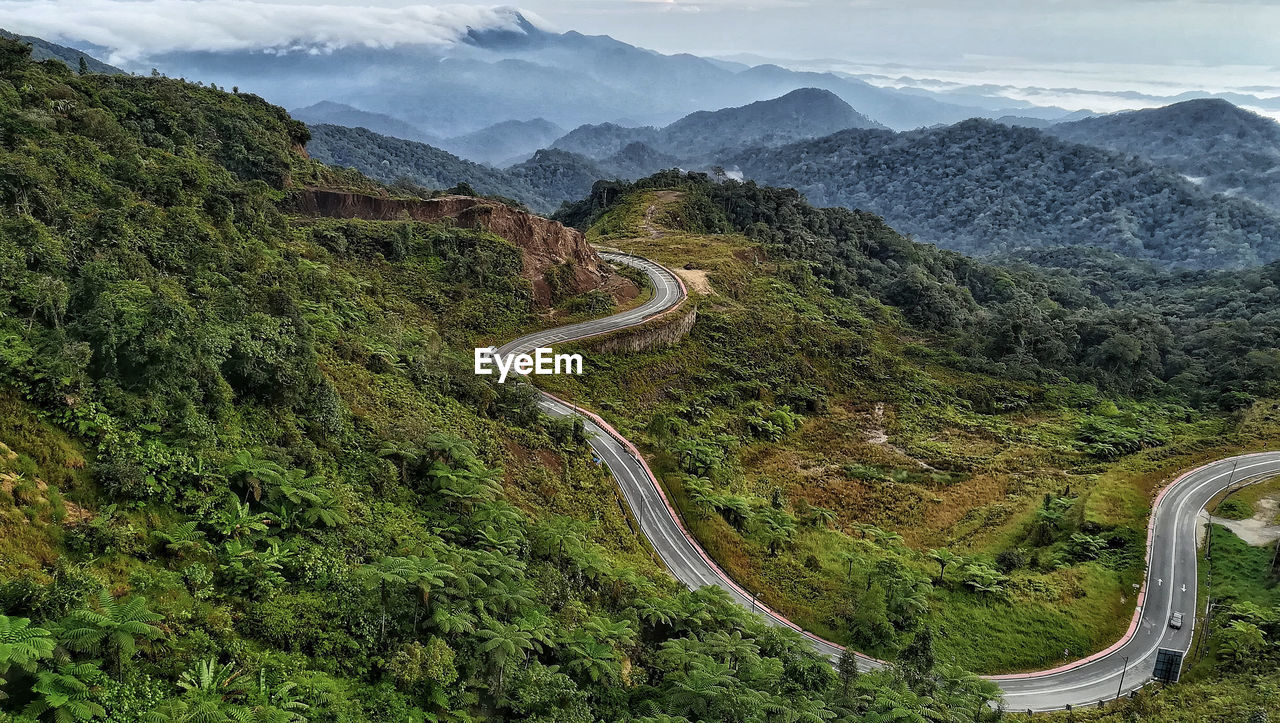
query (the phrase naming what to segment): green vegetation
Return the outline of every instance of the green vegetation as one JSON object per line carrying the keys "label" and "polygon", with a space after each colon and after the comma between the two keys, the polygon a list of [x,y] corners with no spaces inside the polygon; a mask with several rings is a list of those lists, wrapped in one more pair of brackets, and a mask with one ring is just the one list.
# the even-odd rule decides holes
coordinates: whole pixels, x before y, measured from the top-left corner
{"label": "green vegetation", "polygon": [[348,167],[377,180],[411,187],[415,185],[434,190],[450,189],[465,184],[482,194],[513,199],[534,209],[546,211],[549,204],[525,179],[457,157],[447,152],[422,143],[378,134],[366,129],[320,124],[309,127],[311,137],[307,148],[312,157],[321,162],[339,167]]}
{"label": "green vegetation", "polygon": [[[856,129],[775,149],[753,149],[723,160],[761,183],[796,188],[817,205],[836,205],[880,214],[897,230],[964,253],[983,255],[1027,247],[1092,247],[1126,258],[1144,259],[1163,266],[1193,269],[1243,268],[1280,259],[1280,214],[1246,199],[1213,194],[1172,169],[1128,155],[1061,140],[1044,131],[973,119],[950,126],[898,133]],[[1211,138],[1232,133],[1214,122],[1192,126]],[[1247,178],[1232,178],[1231,186],[1257,184]],[[1270,168],[1274,162],[1259,155],[1259,166]]]}
{"label": "green vegetation", "polygon": [[[1140,581],[1151,492],[1181,469],[1280,434],[1276,404],[1260,401],[1244,413],[1226,414],[1178,395],[1159,360],[1162,331],[1149,328],[1132,312],[1079,298],[1067,307],[1076,289],[1050,286],[1030,272],[1010,272],[905,240],[868,213],[811,209],[792,192],[667,173],[633,185],[598,184],[592,198],[566,210],[564,219],[590,225],[589,236],[682,268],[705,271],[716,294],[700,301],[698,324],[678,346],[635,354],[591,354],[582,378],[544,380],[598,410],[644,447],[695,536],[741,584],[809,630],[876,655],[901,658],[925,634],[940,658],[980,672],[1038,669],[1103,648],[1123,633],[1133,609],[1132,586]],[[1143,349],[1137,356],[1099,357],[1097,345]],[[666,227],[655,236],[645,231],[646,216]],[[1274,380],[1251,389],[1273,394]]]}
{"label": "green vegetation", "polygon": [[1207,585],[1213,607],[1206,637],[1203,618],[1180,683],[1165,689],[1149,687],[1134,697],[1105,707],[1040,717],[1052,721],[1100,722],[1141,720],[1156,723],[1172,723],[1190,720],[1220,723],[1269,720],[1280,713],[1280,705],[1274,693],[1280,685],[1280,577],[1273,565],[1275,545],[1251,547],[1222,526],[1211,525],[1210,559],[1201,558],[1202,588]]}
{"label": "green vegetation", "polygon": [[1280,190],[1269,175],[1280,161],[1280,125],[1271,119],[1236,106],[1225,100],[1204,98],[1186,101],[1158,108],[1111,114],[1048,126],[1046,132],[1060,138],[1133,154],[1196,179],[1198,183],[1211,192],[1239,194],[1280,211]]}
{"label": "green vegetation", "polygon": [[526,180],[552,206],[564,201],[579,199],[589,194],[594,183],[601,179],[615,176],[596,163],[580,155],[556,149],[543,149],[535,152],[530,158],[512,166],[506,170],[508,174]]}
{"label": "green vegetation", "polygon": [[[739,233],[769,258],[785,261],[786,280],[803,292],[821,290],[862,305],[871,318],[891,306],[915,330],[945,343],[918,351],[955,370],[1036,383],[1080,382],[1116,394],[1241,409],[1256,399],[1280,394],[1280,312],[1271,299],[1280,279],[1280,263],[1233,273],[1165,272],[1117,263],[1114,258],[1049,250],[1031,254],[1036,266],[1000,267],[907,240],[871,213],[809,206],[796,191],[669,172],[631,184],[599,183],[590,197],[560,214],[566,222],[581,226],[600,222],[602,239],[617,235],[619,211],[605,212],[630,190],[685,189],[685,205],[669,212],[668,224],[692,233]],[[1114,441],[1096,438],[1100,455],[1129,451],[1159,439],[1162,429],[1150,428],[1126,432]],[[984,408],[1009,410],[1028,400],[989,398],[973,400]],[[1118,430],[1095,417],[1085,433],[1109,435]]]}
{"label": "green vegetation", "polygon": [[[1234,491],[1219,503],[1213,511],[1215,515],[1232,519],[1247,519],[1254,516],[1261,509],[1276,509],[1280,500],[1280,476],[1269,480],[1249,485]],[[1280,513],[1271,520],[1273,524],[1280,521]]]}
{"label": "green vegetation", "polygon": [[[445,225],[297,218],[288,194],[302,185],[388,192],[363,177],[326,168],[300,154],[307,129],[257,97],[167,79],[78,74],[56,61],[31,63],[25,46],[0,41],[0,695],[0,721],[530,721],[855,720],[972,721],[996,690],[918,645],[899,671],[861,674],[845,664],[839,674],[792,633],[765,625],[715,590],[688,592],[657,567],[632,530],[609,476],[592,462],[580,426],[539,415],[529,388],[483,383],[470,372],[470,349],[482,335],[514,335],[538,322],[516,248],[495,236]],[[757,409],[759,435],[781,434],[800,420],[774,405]],[[771,514],[781,549],[788,518]]]}
{"label": "green vegetation", "polygon": [[1254,512],[1253,508],[1247,502],[1235,497],[1229,497],[1217,505],[1213,512],[1216,516],[1234,520],[1241,520],[1249,518],[1253,516]]}
{"label": "green vegetation", "polygon": [[[1208,561],[1203,563],[1207,568],[1208,583],[1205,590],[1212,598],[1216,607],[1226,607],[1246,603],[1268,608],[1280,605],[1280,586],[1276,585],[1279,578],[1272,564],[1275,552],[1275,545],[1253,546],[1249,545],[1223,526],[1211,524],[1212,539],[1209,546],[1210,554]],[[1222,622],[1215,619],[1215,629]]]}

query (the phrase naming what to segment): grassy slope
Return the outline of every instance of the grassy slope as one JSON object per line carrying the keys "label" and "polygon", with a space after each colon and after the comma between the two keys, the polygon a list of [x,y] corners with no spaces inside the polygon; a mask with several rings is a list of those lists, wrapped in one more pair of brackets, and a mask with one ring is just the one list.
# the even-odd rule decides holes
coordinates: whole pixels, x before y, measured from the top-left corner
{"label": "grassy slope", "polygon": [[[1107,646],[1126,628],[1133,606],[1132,585],[1140,580],[1143,531],[1153,489],[1187,466],[1231,452],[1231,446],[1276,436],[1274,406],[1258,412],[1244,424],[1223,417],[1200,416],[1174,404],[1103,399],[1093,388],[1077,385],[1042,388],[952,370],[945,355],[895,322],[893,314],[871,302],[841,302],[767,261],[760,249],[738,235],[652,234],[645,216],[678,224],[679,207],[654,194],[640,194],[620,202],[590,230],[590,237],[680,268],[687,265],[706,271],[717,294],[700,300],[700,320],[690,338],[675,348],[628,355],[591,355],[583,378],[549,382],[594,406],[645,446],[698,538],[731,573],[770,604],[819,634],[889,656],[911,636],[905,631],[892,640],[868,638],[849,618],[850,589],[862,587],[877,562],[895,560],[919,576],[936,576],[937,567],[923,552],[941,547],[988,564],[999,551],[1020,548],[1029,565],[1012,573],[1003,596],[972,591],[949,569],[946,582],[928,590],[940,658],[982,672],[1034,669]],[[674,449],[690,440],[719,440],[727,461],[710,475],[716,493],[741,495],[760,508],[780,488],[788,512],[800,521],[790,544],[775,557],[757,531],[736,529],[722,516],[691,503]],[[1153,420],[1168,430],[1168,443],[1104,465],[1083,453],[1075,435],[1083,420],[1098,417],[1114,421]],[[792,408],[809,396],[823,399],[796,430],[775,442],[744,431],[747,418],[763,409]],[[1116,546],[1091,563],[1064,561],[1071,532],[1115,532]],[[1033,521],[1047,494],[1071,501],[1052,541],[1038,539]],[[836,529],[802,522],[813,505],[836,512]],[[864,540],[857,523],[872,523],[901,537]],[[971,400],[1016,399],[1013,411],[999,412]]]}
{"label": "grassy slope", "polygon": [[[1168,688],[1149,687],[1133,699],[1111,704],[1102,709],[1081,710],[1072,714],[1061,713],[1042,718],[1049,721],[1114,722],[1141,720],[1156,723],[1180,723],[1184,721],[1227,723],[1268,719],[1280,713],[1280,674],[1264,660],[1252,668],[1235,666],[1219,653],[1224,622],[1219,610],[1210,639],[1201,639],[1204,627],[1197,629],[1197,640],[1178,684]],[[1201,557],[1201,609],[1206,598],[1204,587],[1209,580],[1213,597],[1219,605],[1242,601],[1254,603],[1265,609],[1276,609],[1280,604],[1280,587],[1269,569],[1274,550],[1273,546],[1251,547],[1222,526],[1212,525],[1212,554],[1210,562]],[[1244,489],[1253,490],[1270,486],[1265,484]]]}
{"label": "grassy slope", "polygon": [[1257,511],[1256,506],[1259,500],[1265,497],[1275,497],[1276,493],[1280,491],[1280,477],[1250,485],[1221,496],[1208,506],[1216,516],[1232,519],[1246,519],[1252,517]]}

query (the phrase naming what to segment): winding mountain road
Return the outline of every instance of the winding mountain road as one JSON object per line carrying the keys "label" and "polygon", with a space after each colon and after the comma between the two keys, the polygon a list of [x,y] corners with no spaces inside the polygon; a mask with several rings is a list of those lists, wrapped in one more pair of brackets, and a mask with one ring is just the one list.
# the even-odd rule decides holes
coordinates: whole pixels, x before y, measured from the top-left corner
{"label": "winding mountain road", "polygon": [[[1200,512],[1215,495],[1227,487],[1280,474],[1280,452],[1267,452],[1224,459],[1186,473],[1165,487],[1154,502],[1147,547],[1147,578],[1126,636],[1105,651],[1048,671],[990,677],[1002,688],[1006,709],[1042,711],[1093,704],[1139,688],[1151,680],[1159,647],[1188,651],[1195,627],[1197,578],[1196,531]],[[844,648],[805,631],[782,615],[762,605],[728,576],[695,542],[636,447],[597,415],[543,392],[538,405],[551,416],[581,415],[589,434],[591,446],[612,473],[641,530],[672,575],[691,588],[719,586],[736,601],[776,625],[790,627],[808,639],[818,653],[834,661],[842,654]],[[599,335],[638,325],[680,304],[686,297],[684,285],[671,271],[646,259],[619,253],[600,252],[606,260],[630,265],[647,273],[654,286],[654,298],[634,309],[609,317],[533,333],[500,347],[498,353],[507,355]],[[1185,623],[1179,631],[1167,625],[1174,611],[1185,613]],[[859,654],[860,668],[882,667],[885,663]]]}

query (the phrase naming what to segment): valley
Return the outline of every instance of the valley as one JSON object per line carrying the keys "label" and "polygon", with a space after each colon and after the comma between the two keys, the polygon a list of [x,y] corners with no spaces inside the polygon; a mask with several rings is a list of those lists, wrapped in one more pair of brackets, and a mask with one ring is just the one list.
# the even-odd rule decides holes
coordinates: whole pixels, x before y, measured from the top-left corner
{"label": "valley", "polygon": [[[1167,630],[1165,625],[1172,611],[1193,610],[1197,604],[1196,544],[1200,513],[1223,489],[1230,489],[1239,480],[1264,479],[1280,471],[1280,453],[1263,453],[1213,462],[1168,482],[1155,498],[1146,541],[1146,572],[1131,623],[1121,638],[1105,650],[1050,670],[993,677],[1002,690],[1002,702],[1014,710],[1040,711],[1087,705],[1112,697],[1113,682],[1118,696],[1145,687],[1150,681],[1158,647],[1189,652],[1194,628]],[[637,448],[599,416],[548,394],[539,404],[557,418],[582,414],[595,451],[617,481],[642,532],[670,573],[692,589],[713,585],[724,588],[737,603],[777,625],[798,629],[819,654],[836,663],[845,649],[811,633],[767,606],[756,590],[744,589],[709,557],[686,528],[686,511],[696,521],[699,513],[675,506]],[[652,303],[623,315],[528,335],[503,347],[508,353],[556,342],[571,342],[636,326],[684,302],[684,287],[669,270],[635,257],[619,256],[616,260],[645,269],[658,293]],[[648,198],[642,225],[650,231],[646,239],[663,239],[667,234],[653,228],[651,218],[659,203],[676,203],[680,198],[669,193]],[[873,669],[883,667],[884,662],[858,654],[858,665]],[[973,631],[987,638],[995,632],[994,625]],[[1014,625],[1009,632],[1022,639],[1029,632]],[[945,566],[947,556],[932,556]],[[1129,675],[1129,688],[1124,687],[1124,675]],[[1099,605],[1096,597],[1087,604]]]}
{"label": "valley", "polygon": [[[1183,137],[1181,144],[1141,151],[1133,130],[1111,143],[1103,131],[1092,135],[1072,129],[1102,128],[1101,117],[1034,129],[975,119],[946,127],[897,133],[882,128],[830,92],[805,89],[747,106],[692,114],[664,128],[585,125],[570,131],[530,157],[501,169],[471,163],[430,147],[361,130],[319,125],[313,152],[326,163],[350,166],[383,182],[409,181],[437,189],[465,182],[484,192],[511,197],[545,214],[588,194],[596,180],[634,180],[677,167],[798,189],[811,203],[872,211],[915,239],[974,256],[987,257],[1050,250],[1083,254],[1100,252],[1163,267],[1195,270],[1254,267],[1277,259],[1280,215],[1268,194],[1280,161],[1280,124],[1219,101],[1190,101],[1163,109],[1163,116],[1135,115],[1150,120],[1150,136]],[[1197,126],[1209,107],[1214,128],[1249,130],[1245,138],[1217,148],[1211,132],[1197,140]],[[1225,153],[1224,167],[1248,169],[1234,175],[1205,166],[1205,160]]]}
{"label": "valley", "polygon": [[[550,387],[594,408],[653,454],[653,467],[695,537],[738,583],[809,631],[881,657],[892,657],[896,640],[910,640],[911,617],[885,626],[882,639],[849,637],[850,628],[865,635],[873,619],[850,618],[839,607],[851,584],[875,590],[884,616],[892,599],[881,586],[907,576],[915,579],[939,630],[956,631],[934,641],[936,650],[968,669],[992,673],[1051,666],[1107,647],[1125,631],[1135,603],[1129,585],[1142,583],[1142,550],[1149,496],[1165,475],[1233,452],[1212,442],[1224,429],[1211,419],[1176,429],[1177,444],[1164,443],[1109,464],[1065,451],[1073,443],[1061,434],[1081,419],[1061,391],[1036,391],[1034,384],[1001,386],[976,374],[961,378],[936,363],[879,373],[916,376],[914,396],[875,405],[881,412],[843,397],[828,398],[830,345],[847,345],[832,327],[802,342],[791,319],[805,295],[768,303],[766,278],[787,278],[783,267],[745,265],[741,259],[769,257],[769,251],[741,239],[674,232],[637,233],[649,217],[690,220],[675,204],[653,215],[655,200],[643,195],[600,220],[591,237],[681,268],[695,255],[713,287],[731,290],[699,302],[700,324],[714,324],[714,345],[699,341],[699,332],[680,346],[623,359],[616,354],[588,354],[591,378],[551,380]],[[759,388],[726,368],[753,369],[797,358],[817,370],[781,385],[776,371]],[[1027,395],[1023,412],[980,411],[965,400],[984,385],[983,396]],[[807,411],[784,427],[770,425],[769,401],[794,414],[798,379],[809,385]],[[698,388],[715,368],[715,377],[739,379],[735,386]],[[1071,562],[1082,539],[1097,539],[1101,549]],[[863,330],[861,348],[898,342]],[[869,378],[852,397],[885,398]],[[954,579],[943,584],[935,556],[952,564]],[[1268,444],[1276,430],[1266,425],[1246,434],[1263,434],[1252,443]],[[810,288],[819,325],[824,302],[821,290]],[[960,404],[943,401],[959,382]],[[885,407],[895,410],[884,442]],[[978,627],[968,623],[978,615],[991,621]]]}
{"label": "valley", "polygon": [[[249,44],[234,31],[183,48],[142,33],[135,48],[85,26],[102,58],[27,34],[0,33],[0,723],[56,721],[637,721],[1254,721],[1274,713],[1280,643],[1275,495],[1280,472],[1280,252],[1280,124],[1225,99],[1189,94],[1161,107],[1101,114],[1020,100],[999,89],[825,71],[647,50],[612,38],[560,30],[516,8],[368,8],[320,39],[332,8],[291,8],[302,29],[277,46],[269,13]],[[492,346],[505,358],[543,348],[583,361],[580,374],[482,375],[473,355]],[[1158,648],[1185,653],[1178,684],[1154,684]],[[242,0],[242,18],[258,17],[271,0]],[[370,42],[369,37],[429,29],[414,39]]]}

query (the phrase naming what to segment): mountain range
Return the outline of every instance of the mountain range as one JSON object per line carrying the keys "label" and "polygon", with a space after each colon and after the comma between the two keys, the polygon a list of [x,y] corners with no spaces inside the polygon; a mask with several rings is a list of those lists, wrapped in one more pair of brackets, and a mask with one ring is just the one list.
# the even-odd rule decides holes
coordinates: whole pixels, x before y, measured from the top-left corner
{"label": "mountain range", "polygon": [[145,71],[154,66],[171,75],[243,88],[289,108],[304,108],[327,100],[395,118],[438,138],[459,136],[510,120],[540,118],[566,128],[609,122],[631,125],[666,125],[695,111],[742,105],[779,96],[802,87],[831,91],[874,121],[899,130],[955,121],[976,116],[1024,115],[1054,118],[1067,112],[1010,99],[997,109],[948,102],[918,90],[904,91],[881,87],[838,73],[799,72],[768,64],[751,67],[685,54],[665,55],[607,37],[546,30],[511,8],[510,29],[473,29],[451,43],[404,43],[382,46],[260,48],[222,51],[180,50],[152,54],[131,69]]}
{"label": "mountain range", "polygon": [[641,143],[688,164],[695,165],[712,162],[734,152],[756,147],[775,147],[800,140],[825,136],[849,128],[886,128],[858,111],[831,91],[814,88],[800,88],[777,98],[752,103],[744,106],[692,113],[662,128],[644,127],[627,127],[616,124],[584,125],[556,140],[551,147],[600,160],[614,155],[633,143]]}
{"label": "mountain range", "polygon": [[413,124],[387,114],[361,110],[352,106],[331,101],[322,101],[312,105],[291,110],[291,115],[311,125],[332,125],[366,129],[382,135],[424,143],[473,161],[501,167],[511,165],[527,159],[537,150],[547,147],[565,133],[565,129],[543,118],[536,118],[528,121],[508,120],[468,133],[446,138],[435,135]]}
{"label": "mountain range", "polygon": [[52,59],[59,60],[74,69],[78,69],[80,60],[83,58],[89,71],[94,73],[115,74],[122,74],[126,71],[101,61],[89,54],[80,50],[50,42],[41,38],[18,34],[0,29],[0,38],[15,40],[31,46],[31,59],[38,61]]}
{"label": "mountain range", "polygon": [[518,176],[460,158],[443,150],[426,144],[379,134],[367,129],[322,124],[310,126],[311,138],[306,147],[309,154],[318,161],[329,165],[354,168],[375,179],[388,183],[405,181],[431,189],[443,189],[465,184],[482,194],[504,197],[518,201],[534,209],[547,210],[553,206],[536,190]]}
{"label": "mountain range", "polygon": [[882,215],[891,225],[922,240],[976,256],[1025,248],[1074,246],[1102,248],[1130,257],[1186,268],[1238,268],[1280,259],[1280,217],[1259,203],[1213,193],[1172,169],[1131,155],[1062,140],[1044,131],[975,119],[947,127],[900,133],[854,129],[776,149],[755,149],[725,160],[747,177],[762,183],[796,188],[815,204],[861,209]]}
{"label": "mountain range", "polygon": [[[1220,100],[1191,100],[1162,108],[1087,118],[1032,128],[1043,120],[1015,112],[1001,118],[1004,124],[981,121],[895,134],[832,90],[817,86],[789,90],[776,98],[713,111],[698,110],[661,127],[639,123],[582,124],[565,135],[557,122],[537,114],[527,121],[507,119],[467,133],[441,137],[397,116],[327,100],[300,108],[296,114],[314,125],[310,153],[323,162],[355,168],[384,182],[407,181],[434,189],[466,184],[480,192],[510,198],[544,212],[587,194],[597,180],[638,178],[666,168],[728,166],[732,175],[799,189],[814,203],[865,209],[885,216],[895,227],[942,246],[978,255],[1064,247],[1093,247],[1164,265],[1195,268],[1233,268],[1268,262],[1280,256],[1280,124]],[[748,67],[686,56],[632,55],[634,48],[610,39],[547,32],[525,22],[518,31],[468,33],[465,45],[474,51],[538,56],[542,65],[509,59],[492,65],[545,71],[589,51],[603,60],[590,72],[632,72],[676,62],[683,71],[673,82],[722,74],[751,78],[832,80],[769,66]],[[108,72],[116,70],[75,49],[29,38],[46,56]],[[358,50],[368,63],[387,62],[386,52],[408,52],[402,48]],[[288,53],[266,61],[317,71]],[[435,58],[432,67],[456,62],[481,63],[477,58]],[[233,65],[236,53],[203,54]],[[337,54],[316,56],[316,66],[332,65]],[[513,164],[505,172],[491,166]]]}
{"label": "mountain range", "polygon": [[[615,124],[585,125],[555,139],[561,129],[544,120],[502,123],[465,136],[433,140],[389,116],[380,116],[327,102],[295,112],[303,121],[326,120],[313,126],[312,154],[323,162],[352,167],[385,183],[403,179],[436,189],[464,182],[483,193],[507,196],[542,211],[554,210],[560,203],[585,197],[594,182],[603,179],[635,179],[672,167],[702,167],[749,148],[774,147],[798,140],[821,137],[846,128],[883,128],[828,91],[802,88],[775,99],[760,101],[741,107],[693,113],[665,127],[626,127]],[[476,164],[522,153],[532,156],[502,171]]]}
{"label": "mountain range", "polygon": [[1280,211],[1280,124],[1221,99],[1197,99],[1158,108],[1124,112],[1053,125],[1047,128],[1050,134],[1067,140],[1095,145],[1139,156],[1149,161],[1175,169],[1209,191],[1250,198]]}
{"label": "mountain range", "polygon": [[322,161],[350,166],[387,183],[404,178],[437,189],[465,182],[481,192],[514,198],[543,213],[588,194],[596,180],[637,179],[668,168],[705,169],[723,165],[730,176],[799,189],[812,203],[872,211],[918,239],[974,255],[1005,254],[1066,247],[1093,248],[1165,266],[1187,268],[1240,268],[1280,259],[1280,215],[1274,209],[1278,124],[1221,101],[1191,101],[1162,109],[1094,118],[1039,129],[981,120],[903,133],[882,129],[827,90],[803,89],[769,101],[691,115],[663,128],[604,124],[577,127],[528,159],[503,170],[479,165],[425,145],[336,126],[316,126],[311,151]]}

